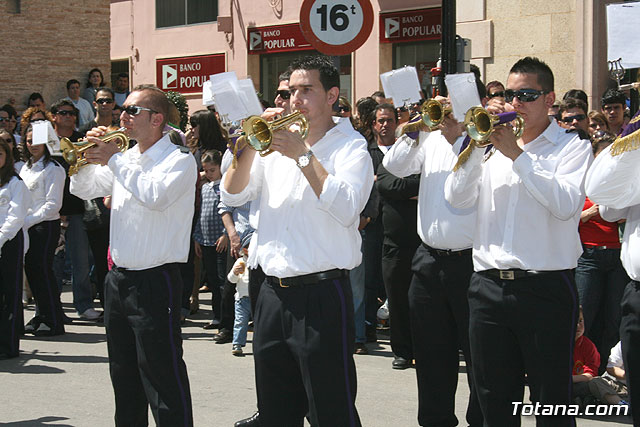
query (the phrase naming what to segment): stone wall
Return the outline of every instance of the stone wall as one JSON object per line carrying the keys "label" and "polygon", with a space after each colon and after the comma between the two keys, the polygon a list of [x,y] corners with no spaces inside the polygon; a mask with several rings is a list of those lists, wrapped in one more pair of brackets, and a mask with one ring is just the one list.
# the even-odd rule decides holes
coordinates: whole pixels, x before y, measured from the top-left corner
{"label": "stone wall", "polygon": [[[66,82],[73,78],[79,80],[84,89],[89,69],[98,68],[104,73],[106,83],[110,86],[110,0],[58,0],[36,1],[4,0],[0,3],[0,36],[3,46],[2,52],[3,64],[0,70],[0,105],[4,105],[11,97],[16,100],[15,108],[20,111],[24,109],[28,96],[33,92],[40,92],[45,99],[47,106],[66,95]],[[15,4],[20,6],[20,13],[15,13]]]}

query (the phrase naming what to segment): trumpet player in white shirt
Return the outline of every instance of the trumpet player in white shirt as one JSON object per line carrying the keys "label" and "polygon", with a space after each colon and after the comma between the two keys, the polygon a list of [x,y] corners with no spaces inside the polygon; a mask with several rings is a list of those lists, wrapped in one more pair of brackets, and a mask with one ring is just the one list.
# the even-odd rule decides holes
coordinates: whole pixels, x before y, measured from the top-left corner
{"label": "trumpet player in white shirt", "polygon": [[108,143],[96,138],[106,133],[104,126],[88,132],[88,141],[96,145],[85,152],[89,164],[71,178],[71,193],[85,200],[112,195],[110,239],[111,255],[115,265],[105,279],[105,320],[111,377],[116,403],[115,421],[117,426],[147,425],[148,405],[158,426],[193,426],[193,420],[189,383],[183,355],[180,327],[181,298],[183,285],[178,264],[188,261],[191,222],[182,220],[193,216],[197,167],[193,156],[171,143],[169,136],[162,133],[168,117],[169,103],[164,92],[154,86],[144,85],[135,88],[124,102],[121,123],[129,137],[137,141],[137,145],[122,153],[113,141]]}
{"label": "trumpet player in white shirt", "polygon": [[[546,113],[555,101],[553,74],[545,62],[529,57],[520,60],[510,69],[504,99],[524,118],[525,130],[518,141],[511,128],[498,125],[491,137],[494,148],[487,156],[484,149],[475,148],[467,162],[447,177],[444,195],[454,208],[462,209],[477,206],[477,218],[473,238],[473,256],[474,272],[469,289],[470,327],[469,333],[474,377],[486,426],[520,425],[512,402],[523,402],[525,374],[531,389],[531,401],[543,404],[571,404],[573,346],[578,310],[576,288],[572,271],[582,250],[577,229],[580,213],[584,203],[584,176],[593,157],[589,141],[583,140],[559,127],[555,120],[550,121]],[[537,425],[572,425],[574,420],[568,416],[538,416]]]}

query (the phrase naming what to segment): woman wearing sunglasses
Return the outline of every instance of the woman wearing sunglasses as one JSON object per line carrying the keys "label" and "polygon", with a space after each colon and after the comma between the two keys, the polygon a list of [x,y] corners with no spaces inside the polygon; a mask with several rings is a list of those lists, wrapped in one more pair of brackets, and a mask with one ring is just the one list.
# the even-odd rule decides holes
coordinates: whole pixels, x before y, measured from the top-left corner
{"label": "woman wearing sunglasses", "polygon": [[20,173],[19,172],[24,163],[21,159],[20,151],[16,143],[14,135],[8,131],[0,129],[0,141],[8,144],[10,148],[10,152],[16,173]]}
{"label": "woman wearing sunglasses", "polygon": [[24,238],[22,229],[31,201],[29,191],[23,181],[19,179],[15,171],[11,146],[0,135],[0,332],[0,359],[19,356],[19,339],[23,323],[22,290],[24,247]]}
{"label": "woman wearing sunglasses", "polygon": [[26,129],[23,145],[26,161],[20,172],[20,176],[30,191],[32,204],[26,216],[24,226],[28,231],[30,246],[25,258],[24,269],[36,302],[39,312],[25,327],[25,332],[40,336],[51,336],[64,334],[65,330],[59,291],[53,272],[53,260],[60,233],[60,209],[62,205],[65,178],[66,174],[64,169],[51,159],[45,144],[33,145],[33,129],[30,124]]}

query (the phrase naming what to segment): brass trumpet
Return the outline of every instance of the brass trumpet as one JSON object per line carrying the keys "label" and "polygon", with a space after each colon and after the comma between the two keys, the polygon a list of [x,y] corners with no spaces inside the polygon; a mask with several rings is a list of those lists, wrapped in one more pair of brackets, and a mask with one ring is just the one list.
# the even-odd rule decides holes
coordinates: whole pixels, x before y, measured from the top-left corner
{"label": "brass trumpet", "polygon": [[[95,146],[95,144],[88,141],[71,142],[68,138],[64,137],[60,140],[60,144],[63,158],[70,166],[68,173],[69,176],[76,174],[80,168],[90,163],[84,157],[85,151]],[[129,139],[124,132],[125,128],[124,127],[108,133],[99,138],[104,142],[109,142],[116,139],[118,147],[121,152],[125,152],[129,147]]]}
{"label": "brass trumpet", "polygon": [[300,128],[299,132],[303,140],[307,137],[309,128],[307,120],[301,112],[296,111],[294,113],[273,121],[268,121],[258,116],[252,116],[245,120],[242,127],[247,142],[263,157],[273,152],[270,147],[272,141],[273,133],[280,130],[288,130],[293,124],[298,124]]}
{"label": "brass trumpet", "polygon": [[495,115],[490,113],[485,109],[481,107],[473,107],[466,112],[464,123],[469,137],[473,140],[475,145],[479,147],[485,147],[491,144],[490,138],[495,126],[505,124],[512,121],[516,121],[513,130],[516,138],[521,137],[525,125],[523,117],[518,113],[503,113],[499,115]]}
{"label": "brass trumpet", "polygon": [[440,101],[433,99],[429,99],[420,106],[421,114],[420,120],[411,122],[416,116],[410,120],[408,124],[403,127],[403,134],[419,131],[422,123],[426,124],[430,130],[434,130],[444,119],[446,115],[452,112],[451,106],[444,106]]}

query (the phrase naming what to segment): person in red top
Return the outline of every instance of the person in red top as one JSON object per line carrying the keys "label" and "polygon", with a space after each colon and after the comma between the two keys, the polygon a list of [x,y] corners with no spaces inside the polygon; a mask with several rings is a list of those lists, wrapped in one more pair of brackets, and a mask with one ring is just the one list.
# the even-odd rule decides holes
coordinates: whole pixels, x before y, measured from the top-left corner
{"label": "person in red top", "polygon": [[591,395],[588,384],[594,377],[598,376],[598,371],[600,363],[600,355],[593,342],[583,335],[585,330],[583,311],[580,307],[579,319],[576,328],[576,335],[573,354],[574,364],[572,372],[573,388],[572,396],[575,402],[575,398],[583,398]]}
{"label": "person in red top", "polygon": [[[617,223],[604,221],[599,213],[599,206],[586,198],[579,225],[579,231],[584,251],[579,259],[575,273],[575,279],[579,296],[579,303],[583,306],[586,334],[595,344],[600,353],[606,354],[619,341],[619,328],[621,316],[620,305],[625,286],[630,281],[620,261],[620,243]],[[595,156],[615,140],[615,136],[611,133],[599,131],[593,134],[592,141]],[[606,359],[603,364],[599,366],[597,374],[604,371],[606,367]]]}

